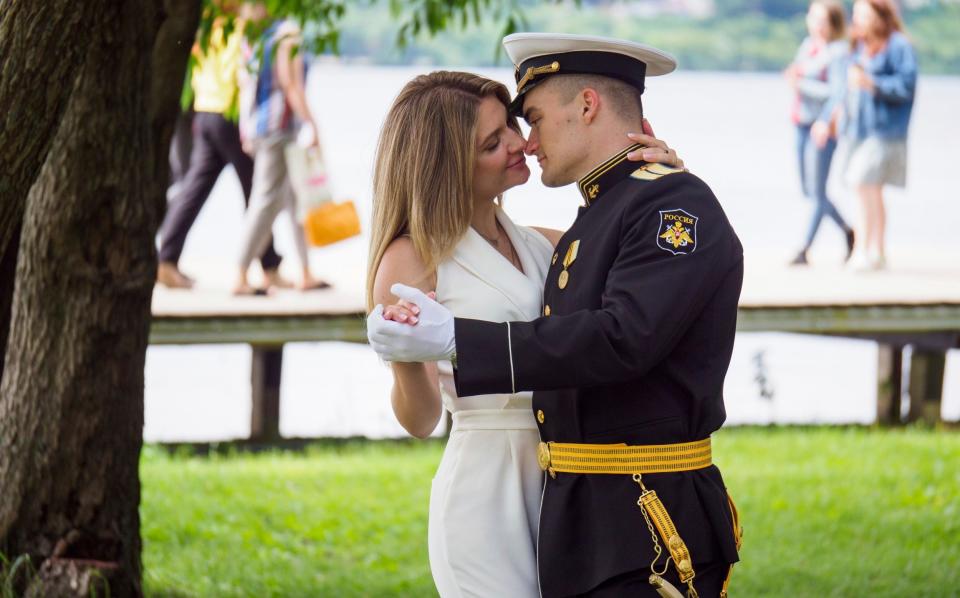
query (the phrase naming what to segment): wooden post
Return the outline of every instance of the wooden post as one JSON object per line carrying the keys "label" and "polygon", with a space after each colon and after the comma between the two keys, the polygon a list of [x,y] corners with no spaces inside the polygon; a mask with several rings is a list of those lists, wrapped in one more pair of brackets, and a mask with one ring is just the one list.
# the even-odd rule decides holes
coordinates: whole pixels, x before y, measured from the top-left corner
{"label": "wooden post", "polygon": [[935,423],[940,420],[942,395],[946,360],[946,352],[942,350],[932,350],[915,348],[912,354],[909,387],[910,398],[909,421],[916,421],[921,420],[928,423]]}
{"label": "wooden post", "polygon": [[877,413],[877,423],[881,425],[900,424],[901,404],[902,372],[902,346],[880,343],[878,347]]}
{"label": "wooden post", "polygon": [[250,439],[254,441],[268,442],[280,439],[280,391],[282,364],[283,344],[269,346],[253,345],[251,376],[252,392],[251,430]]}

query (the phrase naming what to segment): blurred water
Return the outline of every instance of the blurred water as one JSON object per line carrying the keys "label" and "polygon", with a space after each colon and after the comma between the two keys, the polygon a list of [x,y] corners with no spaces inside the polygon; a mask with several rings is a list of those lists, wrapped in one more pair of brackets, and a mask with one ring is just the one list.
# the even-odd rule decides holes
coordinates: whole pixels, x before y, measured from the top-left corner
{"label": "blurred water", "polygon": [[[682,73],[648,80],[644,107],[657,133],[679,151],[690,169],[711,184],[749,252],[787,261],[802,240],[811,207],[798,191],[793,144],[793,129],[787,119],[790,93],[778,75],[742,73]],[[812,423],[871,422],[875,415],[876,347],[870,342],[779,334],[740,334],[737,341],[725,391],[729,423],[804,422]],[[940,230],[954,231],[960,223],[959,186],[960,122],[954,110],[960,103],[960,77],[921,77],[909,142],[908,189],[888,193],[888,239],[891,264],[930,256],[960,256],[960,235],[917,236],[917,226],[934,220]],[[330,343],[287,345],[284,358],[281,429],[286,436],[404,436],[389,406],[390,373],[366,346]],[[246,346],[150,347],[146,367],[146,439],[151,440],[216,440],[248,435],[250,351]],[[355,199],[368,232],[372,162],[381,121],[401,86],[424,68],[356,66],[330,62],[314,65],[309,82],[310,100],[321,127],[326,155],[338,197]],[[229,168],[221,177],[187,240],[182,267],[216,264],[228,273],[237,251],[242,216],[240,186]],[[519,223],[564,228],[573,220],[580,199],[574,188],[548,189],[541,185],[534,159],[530,184],[507,193],[506,209]],[[310,254],[316,271],[341,286],[362,287],[368,237],[364,236]],[[960,350],[949,354],[943,413],[948,419],[960,419]],[[811,256],[814,262],[836,262],[842,254],[843,238],[826,222]],[[290,257],[284,267],[296,267],[288,222],[282,217],[274,229],[279,252]],[[830,184],[837,206],[853,220],[857,213],[853,195],[835,183]],[[507,69],[474,69],[511,86],[512,72]]]}

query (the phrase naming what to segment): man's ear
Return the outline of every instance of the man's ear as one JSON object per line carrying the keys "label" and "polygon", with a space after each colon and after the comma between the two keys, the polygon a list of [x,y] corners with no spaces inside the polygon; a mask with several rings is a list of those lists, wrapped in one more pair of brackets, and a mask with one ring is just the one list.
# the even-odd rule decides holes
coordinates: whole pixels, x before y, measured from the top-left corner
{"label": "man's ear", "polygon": [[584,124],[591,124],[598,114],[601,102],[600,94],[593,88],[587,87],[581,90],[578,99],[578,105],[580,117]]}

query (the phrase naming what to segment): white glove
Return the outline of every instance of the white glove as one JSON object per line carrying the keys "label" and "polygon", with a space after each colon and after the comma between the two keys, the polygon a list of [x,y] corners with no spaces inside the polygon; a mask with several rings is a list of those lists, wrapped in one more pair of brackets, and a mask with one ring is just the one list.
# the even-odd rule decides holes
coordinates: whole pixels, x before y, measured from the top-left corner
{"label": "white glove", "polygon": [[446,308],[430,298],[418,289],[397,283],[391,287],[391,292],[396,296],[419,307],[418,322],[414,325],[383,319],[383,305],[377,305],[367,318],[367,333],[369,344],[385,361],[396,362],[430,362],[450,359],[455,351],[455,331],[453,314]]}

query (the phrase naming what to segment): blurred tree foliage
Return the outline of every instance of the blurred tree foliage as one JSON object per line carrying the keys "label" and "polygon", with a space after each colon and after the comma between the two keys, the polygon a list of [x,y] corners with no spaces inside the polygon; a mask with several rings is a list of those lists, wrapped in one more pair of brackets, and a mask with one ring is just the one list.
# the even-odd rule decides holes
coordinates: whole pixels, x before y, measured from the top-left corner
{"label": "blurred tree foliage", "polygon": [[[510,26],[520,30],[586,33],[632,39],[660,47],[674,54],[684,70],[730,70],[777,71],[789,63],[805,32],[804,16],[808,0],[717,0],[713,16],[703,18],[675,15],[662,9],[666,3],[643,0],[628,2],[583,1],[579,3],[529,0],[508,3],[514,11]],[[504,32],[503,19],[481,20],[464,27],[457,23],[431,37],[420,34],[406,38],[407,43],[399,49],[395,43],[398,27],[397,17],[383,3],[369,2],[352,4],[342,20],[339,35],[339,51],[348,59],[381,64],[424,64],[458,66],[489,66],[506,63],[498,44]],[[904,16],[909,35],[917,47],[922,74],[960,74],[960,3],[943,0],[933,0],[923,7],[907,11]]]}
{"label": "blurred tree foliage", "polygon": [[717,17],[735,18],[746,13],[753,13],[765,15],[771,18],[778,19],[788,18],[804,14],[809,3],[807,0],[720,0],[715,3]]}

